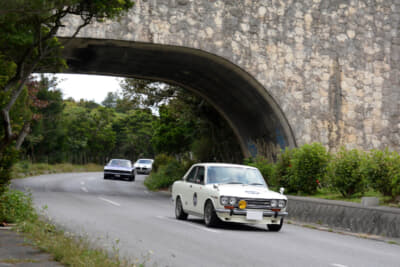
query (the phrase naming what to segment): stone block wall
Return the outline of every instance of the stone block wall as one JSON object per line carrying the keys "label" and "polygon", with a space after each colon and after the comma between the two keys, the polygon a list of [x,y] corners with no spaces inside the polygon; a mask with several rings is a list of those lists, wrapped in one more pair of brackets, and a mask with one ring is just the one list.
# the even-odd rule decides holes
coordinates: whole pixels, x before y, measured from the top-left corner
{"label": "stone block wall", "polygon": [[[134,8],[119,22],[108,22],[85,28],[79,36],[84,37],[125,40],[187,47],[202,50],[226,59],[243,69],[255,78],[276,101],[287,118],[299,145],[312,142],[320,142],[332,150],[336,150],[341,146],[364,149],[381,149],[388,147],[393,150],[400,150],[400,0],[232,0],[137,0]],[[71,36],[71,28],[66,27],[60,35]],[[78,24],[78,18],[70,18],[68,24]]]}

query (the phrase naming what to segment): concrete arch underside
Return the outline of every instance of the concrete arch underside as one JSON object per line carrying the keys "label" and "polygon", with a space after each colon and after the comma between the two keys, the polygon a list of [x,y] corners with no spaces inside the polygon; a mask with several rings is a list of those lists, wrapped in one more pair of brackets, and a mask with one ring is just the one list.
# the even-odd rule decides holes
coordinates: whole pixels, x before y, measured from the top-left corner
{"label": "concrete arch underside", "polygon": [[296,143],[292,130],[285,116],[280,108],[264,87],[246,72],[227,60],[212,54],[196,49],[173,46],[115,40],[78,38],[70,40],[66,38],[60,38],[67,43],[63,52],[69,66],[68,73],[105,75],[138,78],[161,81],[183,87],[204,98],[214,106],[229,123],[237,136],[243,152],[246,157],[260,155],[274,158],[279,150],[285,147],[295,147]]}

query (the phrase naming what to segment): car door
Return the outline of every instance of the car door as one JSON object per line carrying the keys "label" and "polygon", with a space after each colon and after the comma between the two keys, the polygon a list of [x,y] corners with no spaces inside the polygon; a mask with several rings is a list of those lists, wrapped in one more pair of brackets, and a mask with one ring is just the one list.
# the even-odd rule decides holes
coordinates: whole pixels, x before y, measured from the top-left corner
{"label": "car door", "polygon": [[193,213],[193,186],[195,183],[196,174],[199,167],[195,166],[189,171],[189,174],[187,175],[183,185],[181,196],[182,196],[182,203],[185,211],[192,211]]}
{"label": "car door", "polygon": [[192,195],[193,211],[198,214],[202,216],[204,209],[204,203],[206,199],[205,180],[205,167],[203,166],[199,166],[197,172],[196,171],[195,181],[191,188],[192,190]]}

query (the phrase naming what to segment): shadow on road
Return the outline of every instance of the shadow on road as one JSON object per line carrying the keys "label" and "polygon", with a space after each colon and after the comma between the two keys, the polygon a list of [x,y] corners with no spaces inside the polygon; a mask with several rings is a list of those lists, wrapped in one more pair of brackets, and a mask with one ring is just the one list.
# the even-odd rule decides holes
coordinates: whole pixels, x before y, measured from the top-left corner
{"label": "shadow on road", "polygon": [[[256,226],[244,224],[234,223],[221,222],[219,225],[211,229],[225,230],[230,231],[235,230],[233,231],[253,232],[265,232],[268,230],[267,229],[259,228],[263,226],[261,225]],[[204,220],[200,219],[194,219],[190,218],[189,220],[188,218],[188,222],[201,226],[206,227],[204,223]]]}

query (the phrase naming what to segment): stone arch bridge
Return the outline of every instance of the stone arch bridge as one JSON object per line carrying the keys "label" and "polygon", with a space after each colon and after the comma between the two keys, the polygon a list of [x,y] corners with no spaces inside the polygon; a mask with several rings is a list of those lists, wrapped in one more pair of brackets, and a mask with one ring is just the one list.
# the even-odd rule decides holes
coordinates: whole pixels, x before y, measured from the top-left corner
{"label": "stone arch bridge", "polygon": [[[163,81],[179,85],[190,90],[207,99],[225,117],[236,133],[246,156],[260,154],[274,156],[279,149],[319,141],[332,151],[342,146],[364,149],[381,149],[387,147],[394,150],[400,149],[400,1],[396,0],[163,0],[137,0],[133,9],[118,22],[95,24],[83,29],[78,37],[66,46],[65,53],[69,66],[69,72],[143,78]],[[60,37],[68,38],[72,33],[74,27],[66,27],[60,33]],[[67,25],[77,25],[80,18],[70,17],[67,21]]]}

